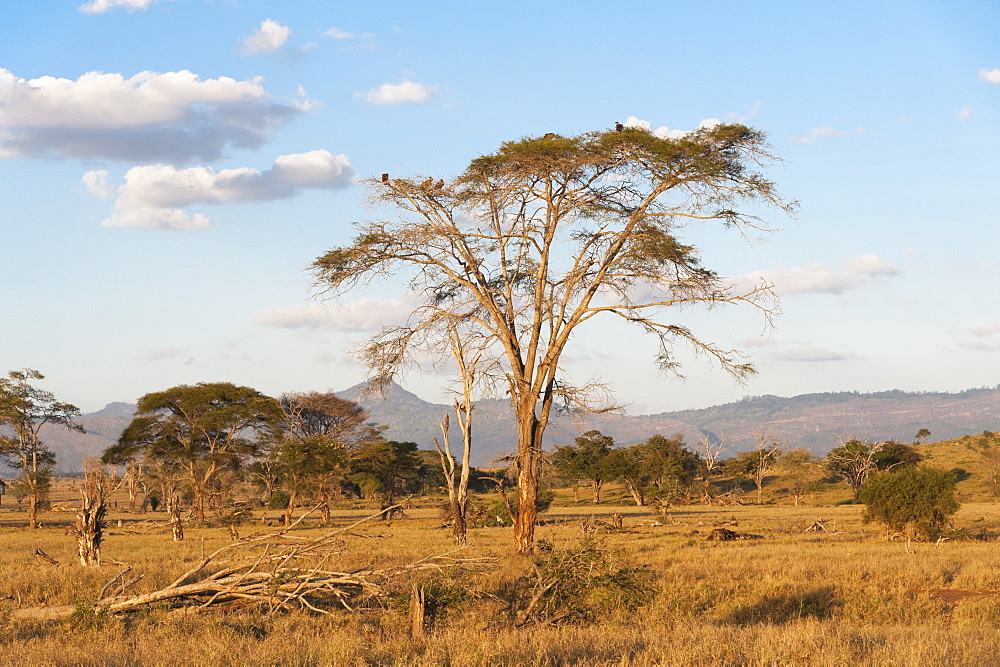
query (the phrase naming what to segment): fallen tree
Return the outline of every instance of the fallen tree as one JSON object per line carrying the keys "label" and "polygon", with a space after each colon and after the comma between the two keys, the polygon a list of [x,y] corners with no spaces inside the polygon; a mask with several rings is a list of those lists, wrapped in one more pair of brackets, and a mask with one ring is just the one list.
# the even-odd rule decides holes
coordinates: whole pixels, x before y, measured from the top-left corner
{"label": "fallen tree", "polygon": [[[403,565],[342,571],[329,566],[331,559],[342,552],[343,542],[337,538],[364,523],[400,507],[398,505],[311,540],[292,541],[285,534],[310,513],[305,514],[290,527],[264,535],[249,538],[220,548],[162,589],[135,595],[126,594],[126,590],[142,578],[125,581],[130,569],[124,570],[106,585],[91,608],[97,614],[122,614],[147,609],[152,606],[208,611],[248,610],[268,613],[296,608],[303,608],[328,615],[335,608],[353,611],[354,606],[386,597],[386,584],[394,578],[414,571],[483,564],[494,559],[454,557],[458,549]],[[33,607],[14,610],[11,617],[41,620],[66,619],[81,608],[79,604],[56,607]],[[118,594],[107,595],[116,585]],[[213,572],[210,567],[221,566]]]}

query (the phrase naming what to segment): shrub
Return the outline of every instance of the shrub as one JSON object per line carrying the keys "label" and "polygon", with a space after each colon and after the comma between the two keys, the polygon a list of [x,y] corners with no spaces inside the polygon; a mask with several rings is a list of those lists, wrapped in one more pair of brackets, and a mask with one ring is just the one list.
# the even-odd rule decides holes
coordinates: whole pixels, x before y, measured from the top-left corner
{"label": "shrub", "polygon": [[955,477],[951,472],[923,466],[905,467],[897,472],[881,472],[870,476],[860,491],[858,499],[866,505],[863,518],[865,522],[874,521],[881,523],[893,532],[902,532],[909,528],[929,540],[939,537],[948,520],[960,508],[955,496]]}
{"label": "shrub", "polygon": [[290,501],[290,495],[282,490],[275,490],[272,495],[268,503],[268,509],[282,510],[287,508]]}
{"label": "shrub", "polygon": [[564,622],[587,624],[622,614],[626,615],[652,600],[656,592],[654,574],[646,567],[631,565],[632,559],[624,550],[612,550],[591,539],[586,539],[565,549],[558,549],[544,541],[538,541],[538,554],[534,557],[532,571],[519,578],[512,587],[508,611],[517,626],[533,622],[545,624]]}

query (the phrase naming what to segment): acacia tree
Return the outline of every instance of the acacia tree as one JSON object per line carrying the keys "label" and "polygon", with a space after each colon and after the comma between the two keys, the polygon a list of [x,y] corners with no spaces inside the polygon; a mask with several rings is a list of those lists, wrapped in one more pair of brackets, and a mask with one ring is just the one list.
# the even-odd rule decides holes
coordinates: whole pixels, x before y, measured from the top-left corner
{"label": "acacia tree", "polygon": [[73,424],[72,419],[81,413],[75,405],[57,401],[52,393],[33,386],[32,381],[45,379],[41,372],[31,369],[8,372],[8,378],[0,378],[0,454],[11,467],[20,470],[18,482],[29,501],[29,527],[38,528],[37,514],[40,503],[47,497],[52,471],[56,461],[55,454],[40,440],[40,430],[47,424],[62,426],[83,432],[82,426]]}
{"label": "acacia tree", "polygon": [[662,369],[677,372],[674,344],[688,343],[741,381],[755,370],[737,354],[699,337],[672,314],[682,307],[748,304],[768,317],[774,310],[773,294],[767,285],[741,290],[701,265],[699,251],[679,238],[685,225],[713,220],[743,233],[767,229],[756,215],[764,204],[790,213],[794,205],[780,198],[758,167],[771,159],[763,132],[738,124],[720,124],[675,138],[660,138],[640,128],[593,132],[573,137],[549,135],[504,143],[497,152],[475,159],[461,175],[447,183],[418,177],[369,181],[374,202],[397,208],[400,219],[363,224],[352,244],[330,250],[315,260],[312,268],[321,293],[339,297],[372,280],[405,277],[418,304],[406,325],[386,327],[370,340],[363,353],[375,385],[386,386],[416,355],[440,344],[454,321],[477,330],[489,341],[517,421],[516,469],[519,512],[515,518],[515,549],[524,555],[533,551],[536,500],[543,456],[543,436],[555,406],[595,411],[608,408],[599,384],[570,385],[559,365],[576,329],[596,317],[615,317],[652,335],[658,346],[657,361]]}
{"label": "acacia tree", "polygon": [[333,392],[285,393],[279,400],[283,414],[283,434],[271,456],[280,485],[290,496],[284,519],[285,525],[290,525],[296,500],[311,493],[319,502],[324,523],[330,520],[330,500],[349,471],[349,464],[352,454],[368,443],[379,439],[380,428],[368,422],[369,413],[358,403],[336,396]]}
{"label": "acacia tree", "polygon": [[194,386],[184,385],[144,395],[139,399],[135,417],[114,447],[114,455],[105,453],[105,460],[124,459],[141,455],[148,461],[159,461],[182,470],[194,494],[196,520],[205,521],[205,504],[214,484],[224,472],[236,469],[249,458],[260,451],[262,440],[273,439],[282,418],[281,409],[277,401],[250,388],[226,383],[200,383]]}
{"label": "acacia tree", "polygon": [[827,454],[826,463],[828,471],[847,482],[856,496],[870,473],[876,470],[889,470],[901,466],[913,465],[921,460],[920,455],[910,446],[893,441],[877,442],[872,443],[865,439],[851,438]]}

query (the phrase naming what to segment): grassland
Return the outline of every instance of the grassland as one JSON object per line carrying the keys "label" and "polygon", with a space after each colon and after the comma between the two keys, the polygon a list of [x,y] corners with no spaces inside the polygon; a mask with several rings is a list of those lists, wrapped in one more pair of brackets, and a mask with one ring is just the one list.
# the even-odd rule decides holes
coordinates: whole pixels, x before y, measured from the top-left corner
{"label": "grassland", "polygon": [[[13,608],[94,600],[105,583],[126,564],[145,577],[135,588],[143,592],[164,586],[208,552],[233,540],[225,527],[188,527],[185,542],[173,543],[168,532],[141,534],[129,532],[145,520],[163,520],[163,513],[142,515],[113,511],[104,548],[105,567],[87,569],[75,563],[75,544],[64,532],[72,513],[46,512],[41,530],[26,530],[23,513],[10,505],[0,509],[0,662],[7,664],[530,664],[996,664],[1000,638],[1000,563],[995,540],[954,540],[936,544],[887,540],[877,526],[861,524],[861,506],[842,503],[848,495],[832,488],[796,507],[782,500],[759,506],[678,506],[665,518],[647,508],[626,505],[622,493],[613,489],[601,505],[575,504],[563,491],[536,534],[559,549],[580,543],[587,518],[623,514],[623,530],[605,530],[596,535],[602,549],[623,549],[628,565],[648,568],[657,591],[650,602],[635,612],[611,607],[591,624],[533,625],[518,629],[505,622],[505,596],[532,566],[529,560],[510,555],[511,528],[474,528],[466,555],[495,557],[494,564],[472,570],[413,575],[459,587],[469,595],[441,610],[423,639],[412,639],[405,604],[394,603],[326,616],[305,613],[196,613],[159,609],[124,617],[84,615],[58,623],[9,618]],[[437,498],[423,498],[403,519],[370,523],[343,537],[338,566],[347,569],[409,562],[453,548],[436,510]],[[966,502],[955,519],[956,527],[987,536],[1000,533],[1000,506],[989,502]],[[758,541],[717,542],[705,539],[717,524],[764,536]],[[345,525],[371,510],[346,504],[334,512],[333,525]],[[330,530],[308,520],[293,532],[302,537]],[[257,519],[240,527],[242,536],[271,529]],[[57,567],[42,563],[31,554],[38,547],[63,564]],[[803,532],[817,519],[826,519],[827,533]],[[72,487],[63,487],[56,498],[72,505]],[[403,600],[412,579],[393,582]]]}

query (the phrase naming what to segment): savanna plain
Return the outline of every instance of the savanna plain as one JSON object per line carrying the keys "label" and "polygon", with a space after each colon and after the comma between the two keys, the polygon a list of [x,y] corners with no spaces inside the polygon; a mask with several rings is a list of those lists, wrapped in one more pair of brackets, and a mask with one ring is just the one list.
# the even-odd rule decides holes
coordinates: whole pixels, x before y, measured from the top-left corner
{"label": "savanna plain", "polygon": [[[759,664],[996,664],[1000,639],[1000,571],[996,537],[1000,532],[1000,506],[969,485],[959,487],[964,500],[949,538],[927,543],[889,537],[878,525],[862,523],[863,506],[851,503],[848,491],[831,487],[795,503],[776,490],[759,503],[729,505],[677,504],[665,510],[633,506],[623,489],[610,488],[600,504],[574,501],[570,490],[561,490],[537,530],[539,548],[534,558],[512,555],[510,526],[471,528],[468,547],[458,552],[440,514],[441,497],[411,498],[403,516],[351,525],[374,511],[350,500],[336,507],[327,525],[308,515],[286,532],[277,526],[279,512],[259,509],[234,528],[220,524],[188,525],[182,542],[173,542],[163,512],[140,514],[111,509],[100,568],[77,565],[75,540],[66,534],[72,515],[76,480],[60,480],[39,530],[25,529],[25,513],[9,500],[0,512],[0,661],[5,664],[281,664],[630,665],[659,664],[726,665]],[[325,569],[377,572],[378,596],[362,590],[325,614],[303,608],[178,608],[158,603],[122,615],[93,610],[110,580],[128,567],[135,594],[162,589],[220,548],[256,539],[258,544],[312,540],[328,534],[333,548]],[[60,621],[16,617],[17,608],[76,605],[78,611]],[[717,527],[762,536],[758,539],[723,541],[707,539]],[[425,597],[419,631],[414,626],[412,598],[420,589]],[[222,568],[235,551],[221,554],[212,567]],[[427,567],[406,567],[433,556]],[[37,549],[58,565],[34,555]]]}

